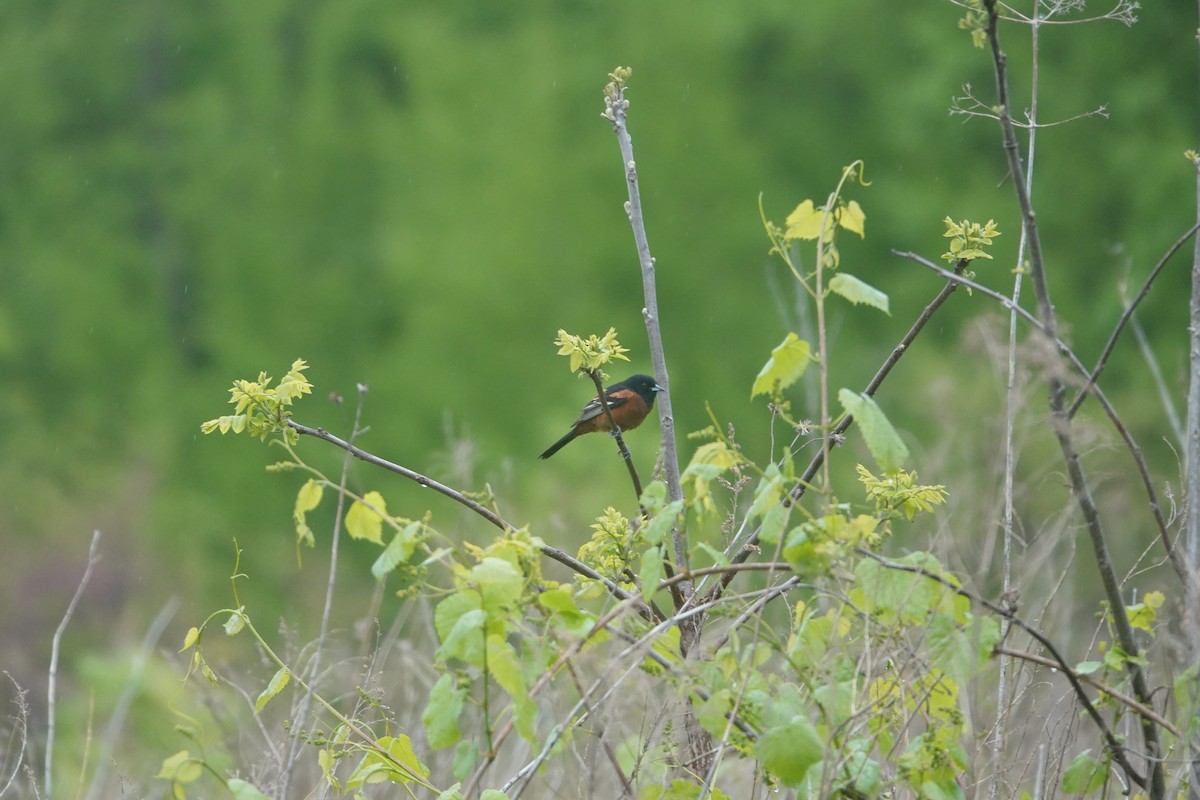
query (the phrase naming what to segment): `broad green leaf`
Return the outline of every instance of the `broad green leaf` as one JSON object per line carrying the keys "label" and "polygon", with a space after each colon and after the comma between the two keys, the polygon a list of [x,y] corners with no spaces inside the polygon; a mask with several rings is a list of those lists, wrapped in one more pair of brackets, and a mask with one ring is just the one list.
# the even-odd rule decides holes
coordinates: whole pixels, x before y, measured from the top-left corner
{"label": "broad green leaf", "polygon": [[1081,662],[1075,666],[1074,671],[1080,675],[1090,675],[1095,673],[1102,669],[1104,665],[1102,661],[1089,660]]}
{"label": "broad green leaf", "polygon": [[1084,750],[1071,763],[1063,773],[1062,782],[1062,790],[1069,794],[1085,794],[1098,790],[1104,783],[1107,773],[1106,765],[1090,756],[1090,750]]}
{"label": "broad green leaf", "polygon": [[241,609],[232,613],[223,626],[225,631],[226,635],[231,637],[236,635],[244,629],[246,621],[244,613]]}
{"label": "broad green leaf", "polygon": [[494,618],[504,615],[517,606],[525,585],[524,578],[515,566],[504,558],[488,557],[473,567],[470,574],[471,581],[478,589],[482,597],[481,607],[488,612],[489,618]]}
{"label": "broad green leaf", "polygon": [[716,466],[722,470],[727,469],[742,461],[741,457],[727,445],[724,440],[706,443],[697,448],[689,463],[689,470],[692,466],[704,464]]}
{"label": "broad green leaf", "polygon": [[853,416],[873,457],[883,471],[887,472],[901,469],[910,456],[907,448],[890,422],[879,407],[871,397],[843,388],[838,393],[839,400],[846,412]]}
{"label": "broad green leaf", "polygon": [[1157,616],[1157,609],[1162,606],[1165,598],[1162,592],[1149,592],[1143,597],[1143,602],[1125,607],[1132,627],[1152,632],[1153,625]]}
{"label": "broad green leaf", "polygon": [[865,304],[878,309],[890,315],[888,295],[855,277],[844,272],[839,272],[829,280],[829,289],[845,299],[856,305]]}
{"label": "broad green leaf", "polygon": [[449,595],[440,601],[435,608],[434,615],[434,624],[440,641],[445,642],[461,616],[467,612],[480,609],[480,597],[478,592],[470,591],[458,591]]}
{"label": "broad green leaf", "polygon": [[781,503],[771,506],[763,516],[759,531],[759,539],[762,544],[772,548],[777,544],[790,516],[790,509]]}
{"label": "broad green leaf", "polygon": [[644,526],[641,532],[643,537],[648,543],[656,545],[662,542],[664,538],[674,527],[678,523],[680,515],[683,511],[683,501],[676,501],[667,505]]}
{"label": "broad green leaf", "polygon": [[402,734],[398,737],[380,737],[376,742],[378,750],[369,750],[360,763],[346,781],[345,788],[348,791],[360,788],[365,785],[389,782],[404,785],[415,781],[425,786],[424,778],[428,776],[429,770],[417,759],[408,736]]}
{"label": "broad green leaf", "polygon": [[455,658],[474,666],[481,666],[483,661],[483,635],[487,614],[481,608],[465,612],[458,617],[448,635],[435,654],[435,663],[441,663],[450,658]]}
{"label": "broad green leaf", "polygon": [[414,775],[425,779],[430,773],[429,768],[422,764],[416,755],[409,737],[403,733],[395,737],[384,736],[377,740],[377,745],[399,764]]}
{"label": "broad green leaf", "polygon": [[[785,241],[791,241],[796,239],[807,240],[816,240],[821,234],[822,222],[826,220],[824,207],[816,207],[812,200],[808,199],[800,203],[785,219],[785,228],[784,237]],[[835,220],[835,216],[831,214],[828,219],[824,233],[824,241],[828,242],[832,238]]]}
{"label": "broad green leaf", "polygon": [[199,628],[193,626],[187,632],[183,646],[179,652],[182,652],[191,648],[200,640],[200,632]]}
{"label": "broad green leaf", "polygon": [[302,542],[310,546],[314,546],[315,538],[306,520],[307,513],[317,507],[321,501],[324,489],[322,484],[314,479],[309,479],[298,492],[293,512],[298,541]]}
{"label": "broad green leaf", "polygon": [[824,741],[809,719],[804,716],[796,716],[790,722],[766,731],[758,740],[755,746],[755,754],[766,769],[775,775],[784,784],[794,786],[802,781],[810,767],[824,758]]}
{"label": "broad green leaf", "polygon": [[286,686],[290,680],[290,671],[286,668],[280,668],[275,674],[268,685],[258,697],[255,703],[255,713],[260,712],[265,705],[282,691]]}
{"label": "broad green leaf", "polygon": [[443,673],[431,689],[427,704],[422,715],[422,722],[426,730],[426,737],[430,748],[439,749],[454,745],[462,738],[458,722],[463,709],[467,693],[466,689],[459,686],[456,677],[450,673]]}
{"label": "broad green leaf", "polygon": [[838,224],[843,228],[852,232],[856,233],[861,237],[865,238],[865,213],[857,201],[850,200],[842,210],[838,218]]}
{"label": "broad green leaf", "polygon": [[159,773],[154,777],[179,783],[189,783],[196,780],[201,776],[203,768],[200,761],[191,757],[189,751],[182,750],[163,760]]}
{"label": "broad green leaf", "polygon": [[746,513],[747,518],[753,520],[764,514],[771,508],[779,505],[783,495],[783,486],[782,477],[776,464],[772,463],[767,466],[761,480],[755,488],[753,501]]}
{"label": "broad green leaf", "polygon": [[528,741],[534,742],[536,738],[534,725],[537,713],[537,706],[529,696],[519,658],[513,647],[501,636],[491,635],[487,641],[487,667],[493,678],[510,695],[514,703],[514,724],[519,734]]}
{"label": "broad green leaf", "polygon": [[704,554],[716,566],[728,566],[729,561],[723,552],[704,542],[698,542],[693,546],[698,554]]}
{"label": "broad green leaf", "polygon": [[752,387],[751,399],[761,394],[771,394],[789,387],[803,376],[812,359],[810,346],[808,342],[800,339],[795,333],[789,332],[782,343],[773,349],[771,356],[757,376]]}
{"label": "broad green leaf", "polygon": [[256,787],[252,784],[237,778],[232,778],[227,781],[227,786],[235,800],[272,800],[269,796],[263,793]]}
{"label": "broad green leaf", "polygon": [[658,588],[664,573],[662,552],[658,546],[650,546],[642,554],[639,571],[639,579],[641,583],[641,591],[643,600],[649,602]]}
{"label": "broad green leaf", "polygon": [[552,613],[554,622],[572,635],[582,637],[591,632],[595,625],[595,620],[594,616],[580,609],[569,589],[563,586],[539,593],[538,600],[540,605]]}
{"label": "broad green leaf", "polygon": [[386,502],[381,494],[376,491],[366,492],[361,501],[356,499],[346,515],[346,530],[353,539],[364,539],[382,546],[382,518],[387,513]]}
{"label": "broad green leaf", "polygon": [[419,540],[418,536],[421,526],[421,522],[413,522],[397,532],[371,568],[372,573],[377,580],[381,581],[398,566],[407,562],[411,557]]}

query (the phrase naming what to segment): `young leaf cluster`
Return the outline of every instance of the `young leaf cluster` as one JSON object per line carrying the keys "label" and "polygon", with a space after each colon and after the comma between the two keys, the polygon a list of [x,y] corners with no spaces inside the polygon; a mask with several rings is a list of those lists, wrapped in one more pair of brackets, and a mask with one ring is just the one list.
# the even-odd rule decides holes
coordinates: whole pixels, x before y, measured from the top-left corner
{"label": "young leaf cluster", "polygon": [[230,391],[231,397],[229,402],[235,406],[234,413],[206,421],[200,427],[205,435],[215,431],[240,433],[246,432],[262,441],[279,432],[288,443],[295,445],[300,435],[286,426],[290,407],[300,397],[311,392],[312,386],[302,373],[309,367],[304,360],[296,359],[277,387],[271,387],[272,378],[262,371],[255,381],[235,380]]}

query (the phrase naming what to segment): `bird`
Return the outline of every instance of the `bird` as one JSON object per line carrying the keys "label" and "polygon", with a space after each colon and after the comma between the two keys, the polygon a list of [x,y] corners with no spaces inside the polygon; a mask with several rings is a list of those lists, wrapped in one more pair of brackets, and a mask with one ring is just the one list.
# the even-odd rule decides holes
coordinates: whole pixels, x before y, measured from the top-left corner
{"label": "bird", "polygon": [[[621,431],[631,430],[639,426],[652,409],[657,393],[664,390],[650,375],[636,374],[605,389],[604,393],[613,419]],[[540,455],[540,459],[548,459],[577,437],[587,433],[613,430],[598,396],[586,404],[568,432]]]}

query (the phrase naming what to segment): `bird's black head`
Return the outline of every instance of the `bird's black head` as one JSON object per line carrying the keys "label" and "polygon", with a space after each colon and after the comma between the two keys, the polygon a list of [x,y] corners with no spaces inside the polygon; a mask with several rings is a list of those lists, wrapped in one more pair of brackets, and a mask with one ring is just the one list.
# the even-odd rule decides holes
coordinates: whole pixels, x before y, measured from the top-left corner
{"label": "bird's black head", "polygon": [[648,405],[653,406],[656,393],[663,391],[663,387],[659,386],[652,376],[644,374],[636,374],[623,381],[625,386],[634,391],[645,400]]}

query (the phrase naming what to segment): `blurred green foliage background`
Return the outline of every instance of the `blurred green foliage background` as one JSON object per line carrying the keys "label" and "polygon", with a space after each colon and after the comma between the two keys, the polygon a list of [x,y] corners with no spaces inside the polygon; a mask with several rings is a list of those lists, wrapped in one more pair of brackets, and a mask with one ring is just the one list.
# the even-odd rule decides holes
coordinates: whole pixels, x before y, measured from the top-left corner
{"label": "blurred green foliage background", "polygon": [[[603,504],[629,504],[625,471],[599,437],[579,442],[547,464],[535,460],[590,395],[550,344],[559,328],[586,335],[615,326],[634,356],[629,371],[647,371],[641,291],[616,142],[600,115],[607,72],[631,65],[631,124],[657,276],[674,405],[681,433],[708,425],[706,402],[754,457],[764,454],[771,421],[748,389],[771,348],[798,325],[797,293],[785,268],[768,258],[756,198],[778,222],[803,198],[824,198],[848,163],[863,158],[870,186],[850,188],[867,213],[867,239],[842,238],[842,267],[890,294],[892,317],[835,303],[833,385],[861,387],[941,282],[890,250],[939,255],[944,216],[997,221],[1004,234],[979,279],[1007,291],[1019,230],[995,123],[947,114],[966,83],[987,104],[995,97],[989,60],[956,25],[962,11],[949,2],[605,2],[238,1],[107,4],[10,0],[0,11],[0,438],[0,522],[5,554],[0,631],[5,660],[30,682],[43,672],[50,634],[76,584],[92,529],[105,532],[105,562],[80,624],[108,641],[133,640],[172,593],[183,597],[182,627],[225,600],[234,536],[245,549],[251,601],[279,611],[316,604],[323,575],[320,550],[296,573],[290,508],[299,480],[261,470],[283,456],[248,440],[199,436],[200,421],[225,413],[228,383],[307,358],[319,394],[300,405],[299,420],[347,433],[359,383],[367,385],[363,447],[466,489],[492,483],[505,516],[572,551]],[[1035,191],[1056,301],[1082,357],[1093,359],[1120,310],[1117,286],[1130,269],[1138,281],[1194,218],[1194,174],[1181,153],[1196,144],[1195,8],[1152,2],[1132,28],[1111,21],[1042,31],[1042,121],[1108,110],[1040,133]],[[954,487],[955,474],[930,474],[921,454],[945,451],[947,430],[980,434],[954,443],[963,461],[985,462],[1003,385],[982,346],[964,346],[970,320],[996,312],[987,299],[959,294],[903,363],[879,401],[914,444],[922,478]],[[1134,349],[1123,345],[1105,383],[1158,464],[1174,470],[1159,407]],[[1187,270],[1182,258],[1165,274],[1141,316],[1174,389],[1184,376]],[[455,536],[489,535],[445,500],[355,467],[355,486],[383,489],[396,513],[434,512],[433,524]],[[1029,31],[1017,24],[1004,31],[1021,112],[1029,101]],[[645,426],[630,441],[648,469],[657,426]],[[339,454],[305,442],[312,461],[336,474]],[[816,416],[797,390],[797,413]]]}

